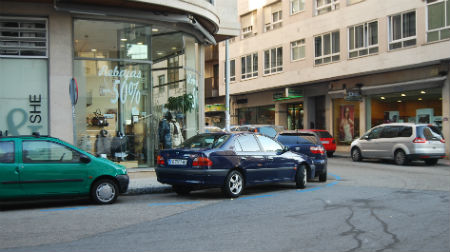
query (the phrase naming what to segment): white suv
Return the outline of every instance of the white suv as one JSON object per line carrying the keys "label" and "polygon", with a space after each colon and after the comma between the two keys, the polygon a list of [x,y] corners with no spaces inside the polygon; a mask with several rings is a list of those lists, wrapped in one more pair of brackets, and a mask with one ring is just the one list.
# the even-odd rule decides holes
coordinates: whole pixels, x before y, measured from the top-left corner
{"label": "white suv", "polygon": [[435,126],[427,124],[399,123],[391,123],[377,126],[371,129],[360,138],[353,141],[351,145],[351,156],[354,161],[359,161],[366,158],[393,159],[397,165],[402,165],[406,164],[412,160],[424,160],[427,165],[435,165],[439,159],[445,157],[445,141],[439,129]]}

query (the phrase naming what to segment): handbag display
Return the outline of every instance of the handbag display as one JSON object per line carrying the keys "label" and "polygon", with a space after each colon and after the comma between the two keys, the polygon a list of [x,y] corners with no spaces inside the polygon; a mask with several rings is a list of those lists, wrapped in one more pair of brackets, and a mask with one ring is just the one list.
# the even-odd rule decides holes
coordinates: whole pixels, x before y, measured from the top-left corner
{"label": "handbag display", "polygon": [[91,124],[94,126],[108,126],[109,124],[103,114],[102,114],[100,109],[98,109],[94,112],[94,116],[91,120]]}

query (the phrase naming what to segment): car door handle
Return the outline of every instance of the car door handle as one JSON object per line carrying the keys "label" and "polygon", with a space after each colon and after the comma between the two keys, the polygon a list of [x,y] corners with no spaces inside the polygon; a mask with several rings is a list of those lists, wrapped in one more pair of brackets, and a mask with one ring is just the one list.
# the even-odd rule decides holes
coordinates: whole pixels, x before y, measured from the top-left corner
{"label": "car door handle", "polygon": [[241,160],[246,160],[248,158],[244,157],[241,157]]}
{"label": "car door handle", "polygon": [[18,173],[20,173],[20,167],[18,166],[15,167],[15,172]]}

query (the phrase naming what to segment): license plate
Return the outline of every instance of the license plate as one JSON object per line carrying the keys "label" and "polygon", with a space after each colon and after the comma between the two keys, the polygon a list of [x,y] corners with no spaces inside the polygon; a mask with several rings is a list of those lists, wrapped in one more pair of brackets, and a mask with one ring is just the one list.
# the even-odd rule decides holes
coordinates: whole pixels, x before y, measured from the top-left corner
{"label": "license plate", "polygon": [[322,144],[329,144],[329,141],[322,141]]}
{"label": "license plate", "polygon": [[187,160],[179,159],[169,159],[168,161],[169,165],[185,165],[187,164]]}

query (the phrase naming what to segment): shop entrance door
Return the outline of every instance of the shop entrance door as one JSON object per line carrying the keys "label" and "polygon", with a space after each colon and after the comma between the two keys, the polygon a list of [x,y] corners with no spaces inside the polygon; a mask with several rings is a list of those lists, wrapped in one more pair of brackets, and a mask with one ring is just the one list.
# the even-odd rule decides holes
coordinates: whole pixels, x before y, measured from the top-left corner
{"label": "shop entrance door", "polygon": [[288,119],[287,127],[289,130],[302,129],[304,128],[303,123],[303,116],[304,112],[303,107],[303,103],[297,103],[293,104],[288,104],[287,109],[287,121]]}

